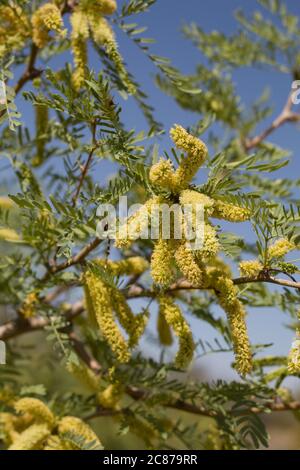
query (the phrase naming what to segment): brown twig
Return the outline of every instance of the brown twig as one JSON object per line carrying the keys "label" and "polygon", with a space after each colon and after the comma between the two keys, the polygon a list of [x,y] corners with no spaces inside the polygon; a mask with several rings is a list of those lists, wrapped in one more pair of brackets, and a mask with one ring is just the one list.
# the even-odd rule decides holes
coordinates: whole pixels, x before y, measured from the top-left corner
{"label": "brown twig", "polygon": [[15,93],[18,94],[19,92],[24,86],[27,82],[36,78],[42,74],[42,70],[39,70],[35,68],[35,63],[37,58],[38,52],[38,47],[34,44],[32,44],[28,63],[27,67],[25,71],[19,79],[15,87]]}
{"label": "brown twig", "polygon": [[244,146],[247,151],[251,150],[256,147],[261,143],[272,133],[285,123],[290,122],[300,122],[300,114],[292,112],[292,104],[293,106],[292,97],[292,93],[290,93],[284,107],[281,112],[269,127],[268,127],[260,134],[252,138],[246,139],[244,143]]}
{"label": "brown twig", "polygon": [[[0,340],[5,341],[11,339],[22,334],[29,333],[40,330],[44,328],[49,325],[49,319],[40,317],[35,317],[27,319],[20,317],[15,320],[0,326]],[[66,311],[65,316],[68,321],[71,321],[79,315],[84,312],[84,306],[82,302],[78,302],[74,304]]]}
{"label": "brown twig", "polygon": [[85,259],[89,254],[91,252],[96,248],[99,246],[102,241],[102,239],[96,238],[93,240],[79,252],[79,253],[68,260],[60,264],[56,265],[56,264],[50,267],[49,270],[42,279],[43,282],[49,279],[50,276],[62,271],[70,267],[80,263],[84,261]]}

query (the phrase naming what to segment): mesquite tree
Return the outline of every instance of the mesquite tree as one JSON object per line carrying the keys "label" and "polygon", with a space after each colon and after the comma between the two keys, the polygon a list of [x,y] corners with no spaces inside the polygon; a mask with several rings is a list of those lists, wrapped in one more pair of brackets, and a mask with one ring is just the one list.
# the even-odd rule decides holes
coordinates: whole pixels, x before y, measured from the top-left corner
{"label": "mesquite tree", "polygon": [[[0,0],[0,111],[1,127],[0,268],[1,316],[0,339],[6,347],[6,365],[0,365],[0,442],[3,449],[95,449],[138,445],[143,448],[236,449],[268,446],[268,437],[262,419],[265,414],[289,409],[296,417],[300,406],[284,383],[286,377],[300,375],[299,291],[297,255],[299,244],[297,193],[300,181],[281,177],[282,167],[289,164],[289,153],[271,142],[273,134],[282,124],[300,121],[292,88],[286,90],[286,104],[269,126],[265,124],[272,112],[266,94],[251,106],[243,106],[231,75],[240,67],[267,67],[289,75],[291,83],[299,78],[300,58],[300,31],[296,19],[279,0],[260,0],[253,18],[237,13],[238,32],[229,37],[216,31],[206,33],[199,25],[185,25],[184,32],[206,58],[187,76],[164,58],[151,53],[151,39],[141,37],[143,30],[137,22],[156,0],[130,0],[117,5],[115,0],[56,0],[52,1]],[[156,85],[196,118],[194,126],[175,122],[169,133],[159,121],[132,69],[128,70],[114,35],[118,28],[137,44],[136,61],[144,53],[156,68]],[[271,356],[267,348],[249,341],[246,317],[247,307],[277,307],[290,316],[295,339],[285,357]],[[169,218],[170,237],[163,237],[161,216],[158,212],[157,237],[141,237],[151,224],[150,211],[160,205],[177,207],[177,216],[189,205],[191,226],[198,224],[196,207],[200,206],[204,239],[195,249],[187,238],[185,218],[181,219],[182,236],[177,237],[172,226],[176,216]],[[230,352],[237,380],[208,383],[192,372],[198,354]],[[141,206],[125,220],[117,219],[117,236],[111,237],[111,218],[99,227],[99,207],[107,204],[116,207],[121,196]],[[121,115],[128,98],[136,101],[145,122],[144,134],[128,128]],[[201,327],[191,329],[190,323],[208,324],[216,331],[216,344],[207,344],[201,334]],[[105,160],[112,162],[116,174],[107,182],[100,176]],[[242,223],[251,235],[250,241],[234,230]],[[89,62],[90,53],[97,54],[97,61]],[[163,147],[169,137],[170,151]]]}

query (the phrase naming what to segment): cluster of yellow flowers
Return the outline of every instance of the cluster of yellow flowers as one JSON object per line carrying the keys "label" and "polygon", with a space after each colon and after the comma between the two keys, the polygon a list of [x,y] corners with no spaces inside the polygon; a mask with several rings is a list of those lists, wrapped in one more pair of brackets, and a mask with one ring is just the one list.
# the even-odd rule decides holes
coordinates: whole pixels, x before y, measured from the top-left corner
{"label": "cluster of yellow flowers", "polygon": [[266,266],[264,266],[258,259],[248,260],[240,262],[239,266],[240,272],[242,276],[251,277],[256,277],[263,271],[264,267],[268,268],[273,261],[283,258],[288,253],[296,248],[296,245],[292,242],[284,238],[283,238],[276,241],[268,247],[266,255]]}
{"label": "cluster of yellow flowers", "polygon": [[1,433],[4,437],[4,442],[8,446],[8,450],[75,450],[79,449],[75,439],[82,441],[83,438],[85,444],[101,445],[97,436],[91,428],[79,418],[71,416],[59,417],[55,416],[45,403],[36,398],[26,397],[15,401],[13,405],[15,413],[5,412],[0,412],[0,429]]}
{"label": "cluster of yellow flowers", "polygon": [[13,2],[8,3],[10,4],[0,6],[0,58],[4,56],[7,53],[16,51],[22,48],[25,44],[31,33],[30,21],[23,12],[22,8]]}
{"label": "cluster of yellow flowers", "polygon": [[178,305],[176,305],[172,298],[166,295],[159,296],[159,315],[164,318],[166,323],[173,329],[175,334],[179,340],[179,349],[176,356],[175,362],[178,368],[182,368],[186,367],[190,362],[192,358],[195,347],[192,334],[190,329]]}
{"label": "cluster of yellow flowers", "polygon": [[[108,273],[116,275],[140,275],[147,269],[148,265],[143,258],[138,257],[134,257],[126,260],[118,261],[109,261],[107,264],[102,260],[97,261],[87,269],[84,275],[84,284],[87,308],[92,321],[98,325],[103,335],[120,362],[127,362],[130,358],[130,350],[136,346],[145,328],[147,320],[147,316],[143,313],[134,315],[122,292],[104,280],[97,271],[97,266],[102,269],[106,269]],[[128,335],[128,341],[125,340],[116,322],[117,320]]]}
{"label": "cluster of yellow flowers", "polygon": [[60,10],[56,4],[49,2],[39,7],[33,15],[31,20],[32,24],[32,38],[35,45],[39,48],[43,48],[48,44],[51,39],[49,32],[53,31],[61,35],[62,35],[66,32],[63,29],[63,22]]}
{"label": "cluster of yellow flowers", "polygon": [[38,297],[36,292],[30,292],[26,297],[19,311],[21,315],[25,318],[30,318],[34,316],[35,316],[38,303]]}
{"label": "cluster of yellow flowers", "polygon": [[[209,220],[210,217],[222,219],[233,222],[241,222],[250,218],[250,210],[208,196],[190,188],[189,184],[199,168],[204,162],[208,151],[204,143],[187,132],[183,127],[176,125],[171,130],[170,134],[177,148],[185,152],[186,156],[182,158],[179,167],[175,170],[171,161],[162,159],[150,168],[150,180],[157,194],[152,197],[120,228],[116,242],[118,248],[128,248],[134,240],[138,238],[149,223],[149,216],[154,205],[165,204],[169,206],[179,201],[182,208],[188,203],[192,208],[192,223],[196,233],[197,216],[196,205],[201,204],[204,208],[204,242],[201,248],[192,249],[186,240],[184,226],[182,232],[182,238],[176,238],[171,227],[171,239],[163,238],[160,231],[160,237],[155,244],[151,260],[151,274],[155,283],[166,289],[176,278],[176,266],[192,286],[214,290],[221,305],[227,314],[233,341],[236,360],[236,368],[240,374],[244,375],[250,371],[252,366],[252,357],[245,319],[246,312],[238,297],[238,290],[231,280],[230,269],[220,260],[216,258],[220,246],[215,229]],[[171,327],[179,339],[179,350],[176,357],[176,364],[180,367],[186,366],[192,358],[194,347],[192,335],[179,307],[167,295],[163,295],[158,299],[160,306],[157,326],[161,344],[168,345],[172,343]]]}
{"label": "cluster of yellow flowers", "polygon": [[252,356],[245,318],[246,314],[245,308],[238,298],[238,290],[232,281],[229,267],[219,259],[206,270],[204,286],[209,289],[213,289],[216,295],[220,305],[224,310],[226,312],[230,328],[236,361],[235,366],[236,369],[242,376],[250,372],[252,368]]}
{"label": "cluster of yellow flowers", "polygon": [[258,260],[254,259],[255,260],[248,260],[240,262],[239,266],[240,272],[242,276],[251,277],[256,277],[262,271],[263,267],[262,263]]}
{"label": "cluster of yellow flowers", "polygon": [[[71,43],[75,66],[73,77],[74,89],[79,90],[84,83],[85,71],[88,61],[88,42],[90,38],[99,46],[104,47],[108,56],[113,63],[128,92],[132,95],[137,91],[127,72],[120,54],[113,30],[105,17],[114,13],[117,8],[116,0],[78,0],[73,9],[70,20],[71,26]],[[55,36],[50,34],[53,33],[62,39],[68,31],[64,27],[61,2],[49,1],[42,5],[33,13],[31,18],[14,1],[4,6],[0,6],[0,16],[1,20],[0,33],[0,59],[8,52],[20,49],[25,46],[27,41],[31,38],[36,47],[40,49],[48,45]]]}
{"label": "cluster of yellow flowers", "polygon": [[[293,342],[291,346],[291,348],[288,355],[288,359],[287,368],[289,373],[294,374],[299,374],[300,372],[300,328],[296,328],[296,337]],[[298,314],[298,320],[300,320],[300,311]]]}
{"label": "cluster of yellow flowers", "polygon": [[103,15],[110,15],[114,13],[117,7],[115,0],[80,0],[74,10],[71,16],[71,24],[72,28],[71,37],[72,50],[74,55],[75,69],[73,76],[73,81],[74,87],[78,90],[82,86],[85,76],[85,70],[87,63],[87,42],[90,36],[97,45],[105,47],[107,53],[113,62],[129,93],[135,93],[135,88],[129,78],[120,55],[114,33],[109,23]]}
{"label": "cluster of yellow flowers", "polygon": [[215,257],[220,248],[215,229],[209,221],[209,217],[221,218],[234,222],[247,220],[250,215],[248,210],[211,198],[204,194],[189,188],[189,184],[199,168],[204,162],[207,154],[207,150],[205,144],[197,138],[191,135],[182,126],[176,125],[171,129],[170,134],[177,148],[186,152],[186,157],[181,160],[179,167],[175,171],[171,161],[162,159],[151,167],[149,176],[154,188],[159,192],[168,191],[168,196],[156,195],[148,200],[140,210],[127,220],[123,227],[121,227],[115,245],[120,248],[128,247],[142,233],[144,228],[148,226],[151,209],[156,205],[166,204],[170,206],[179,200],[181,206],[190,205],[192,209],[192,222],[194,233],[197,233],[197,205],[203,205],[205,213],[204,242],[201,249],[191,249],[185,237],[186,233],[182,213],[178,214],[181,222],[183,235],[181,239],[175,238],[175,234],[171,234],[171,239],[166,239],[161,236],[155,244],[151,262],[152,279],[161,286],[166,287],[174,280],[176,266],[193,286],[200,286],[203,278],[203,264]]}
{"label": "cluster of yellow flowers", "polygon": [[273,243],[268,249],[268,259],[270,260],[284,257],[287,254],[291,251],[293,251],[296,247],[294,243],[284,238],[282,238]]}
{"label": "cluster of yellow flowers", "polygon": [[300,372],[300,331],[298,328],[296,335],[296,337],[292,344],[288,357],[288,369],[289,373],[294,374],[299,374]]}

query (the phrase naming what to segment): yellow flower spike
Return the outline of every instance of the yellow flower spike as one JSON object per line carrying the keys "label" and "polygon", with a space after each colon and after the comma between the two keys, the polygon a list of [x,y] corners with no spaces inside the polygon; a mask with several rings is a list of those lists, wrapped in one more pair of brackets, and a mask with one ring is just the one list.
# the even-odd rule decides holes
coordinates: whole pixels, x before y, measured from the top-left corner
{"label": "yellow flower spike", "polygon": [[134,348],[137,344],[140,338],[144,331],[147,321],[147,316],[142,314],[135,316],[122,293],[119,290],[111,288],[111,298],[113,307],[117,317],[121,325],[129,336],[129,340],[128,344],[130,348]]}
{"label": "yellow flower spike", "polygon": [[31,20],[33,29],[33,41],[38,48],[42,48],[48,44],[51,39],[49,32],[52,31],[62,34],[63,30],[63,22],[60,10],[55,4],[51,3],[46,3],[37,9],[33,15]]}
{"label": "yellow flower spike", "polygon": [[268,257],[269,259],[280,258],[284,257],[288,253],[296,248],[295,244],[286,239],[283,238],[278,240],[274,243],[268,248]]}
{"label": "yellow flower spike", "polygon": [[97,16],[91,15],[89,17],[89,23],[95,42],[100,45],[114,45],[115,49],[117,46],[115,36],[112,28],[109,23],[105,18]]}
{"label": "yellow flower spike", "polygon": [[212,213],[212,217],[225,220],[231,222],[241,222],[249,220],[251,214],[249,210],[245,208],[239,207],[232,204],[226,203],[220,200],[215,200],[214,209]]}
{"label": "yellow flower spike", "polygon": [[289,374],[299,374],[300,372],[300,332],[298,331],[297,330],[297,335],[295,340],[293,342],[290,350],[288,356],[288,366],[287,366]]}
{"label": "yellow flower spike", "polygon": [[19,311],[21,315],[25,318],[30,318],[36,315],[38,302],[39,300],[36,292],[30,292],[26,297]]}
{"label": "yellow flower spike", "polygon": [[254,259],[255,260],[249,260],[243,261],[239,263],[239,268],[241,276],[250,277],[257,277],[259,274],[263,269],[263,265],[258,260]]}
{"label": "yellow flower spike", "polygon": [[20,241],[20,237],[16,231],[12,229],[8,228],[0,228],[0,241],[3,240],[3,241],[12,242]]}
{"label": "yellow flower spike", "polygon": [[24,431],[20,433],[7,450],[41,450],[45,441],[49,437],[50,433],[49,427],[45,424],[33,424]]}
{"label": "yellow flower spike", "polygon": [[170,135],[178,149],[185,151],[187,155],[181,162],[174,176],[175,185],[180,189],[185,189],[195,175],[207,156],[207,147],[201,140],[191,135],[180,125],[175,125],[170,131]]}
{"label": "yellow flower spike", "polygon": [[118,327],[115,321],[111,296],[111,289],[105,285],[105,283],[90,269],[86,271],[84,278],[84,282],[93,306],[93,311],[99,327],[103,335],[109,344],[112,350],[121,363],[128,362],[130,358],[129,348]]}
{"label": "yellow flower spike", "polygon": [[157,329],[160,342],[163,346],[170,346],[173,344],[173,340],[172,333],[170,327],[165,318],[162,314],[160,310],[158,313],[157,320]]}
{"label": "yellow flower spike", "polygon": [[161,296],[159,299],[160,314],[163,315],[166,321],[171,327],[179,340],[179,349],[176,356],[175,360],[176,366],[180,368],[184,368],[190,363],[192,359],[195,346],[190,328],[188,324],[184,318],[180,308],[176,305],[171,297],[167,296]]}
{"label": "yellow flower spike", "polygon": [[26,40],[30,37],[31,31],[29,18],[25,15],[21,7],[15,4],[12,6],[0,5],[0,16],[1,20],[0,33],[0,58],[4,57],[7,52],[11,52],[16,51],[24,47]]}
{"label": "yellow flower spike", "polygon": [[235,367],[239,373],[243,376],[250,372],[252,369],[252,356],[245,318],[246,314],[244,307],[238,298],[238,291],[232,280],[228,278],[218,271],[211,270],[210,277],[211,287],[214,288],[219,302],[224,311],[226,312],[231,332],[235,356],[236,360]]}
{"label": "yellow flower spike", "polygon": [[2,437],[3,440],[6,445],[11,445],[12,443],[18,436],[19,435],[15,428],[15,417],[12,413],[1,412],[0,415],[0,429]]}
{"label": "yellow flower spike", "polygon": [[149,262],[144,258],[140,256],[131,257],[124,259],[115,261],[111,260],[107,260],[101,259],[96,262],[103,266],[107,265],[110,271],[114,276],[131,275],[138,276],[144,273],[149,267]]}
{"label": "yellow flower spike", "polygon": [[190,249],[185,241],[182,241],[177,248],[175,252],[175,257],[176,263],[179,269],[185,278],[190,282],[192,286],[196,287],[200,287],[202,283],[203,279],[203,273],[202,269],[195,260],[193,250]]}
{"label": "yellow flower spike", "polygon": [[174,262],[175,246],[174,241],[170,240],[159,239],[155,244],[151,259],[151,274],[153,281],[157,284],[162,286],[167,287],[171,284],[174,279],[175,275],[174,268]]}
{"label": "yellow flower spike", "polygon": [[46,441],[43,450],[48,451],[67,450],[71,450],[71,447],[66,443],[59,437],[55,435],[56,436],[50,436]]}
{"label": "yellow flower spike", "polygon": [[114,64],[117,71],[126,86],[127,90],[130,94],[134,94],[136,92],[136,88],[134,84],[131,80],[128,74],[124,65],[123,60],[118,50],[118,45],[116,41],[114,33],[109,23],[105,18],[98,15],[95,9],[88,13],[89,24],[94,41],[100,46],[104,46],[105,50],[110,59]]}
{"label": "yellow flower spike", "polygon": [[152,165],[150,169],[149,176],[150,182],[154,185],[163,189],[167,189],[171,191],[174,189],[174,176],[175,172],[171,160],[165,160],[161,158],[156,164]]}
{"label": "yellow flower spike", "polygon": [[36,147],[37,152],[36,155],[33,159],[32,164],[36,167],[40,165],[44,162],[45,150],[45,145],[47,141],[45,134],[48,128],[49,112],[47,106],[37,105],[35,107],[36,131],[36,140],[37,138]]}
{"label": "yellow flower spike", "polygon": [[[96,445],[101,446],[101,442],[90,426],[80,419],[76,417],[70,416],[66,416],[59,421],[58,426],[58,430],[59,436],[62,440],[66,440],[68,443],[68,440],[65,434],[69,433],[81,439],[84,438],[87,444],[92,442]],[[78,449],[75,443],[69,443],[73,449]]]}
{"label": "yellow flower spike", "polygon": [[72,14],[70,18],[70,22],[72,27],[71,38],[71,44],[73,56],[74,56],[75,70],[73,73],[72,79],[74,87],[77,91],[80,89],[84,82],[85,74],[85,69],[87,65],[88,60],[87,55],[87,44],[86,42],[89,36],[88,20],[84,12],[76,9]]}
{"label": "yellow flower spike", "polygon": [[203,246],[200,250],[195,250],[195,258],[201,261],[206,261],[211,259],[215,257],[220,250],[221,247],[218,239],[216,231],[214,227],[207,223],[206,223],[204,227],[204,239]]}
{"label": "yellow flower spike", "polygon": [[94,392],[98,392],[100,385],[100,377],[95,374],[85,363],[78,358],[77,362],[73,361],[67,362],[66,367],[69,372],[84,385],[89,389]]}
{"label": "yellow flower spike", "polygon": [[187,189],[188,190],[183,190],[180,194],[180,204],[183,206],[187,204],[191,204],[193,206],[197,204],[201,205],[204,207],[205,213],[206,216],[210,216],[213,210],[214,202],[215,201],[208,196],[204,194],[200,193],[196,191]]}
{"label": "yellow flower spike", "polygon": [[0,209],[5,210],[9,210],[16,206],[15,205],[11,199],[7,197],[3,196],[0,196]]}
{"label": "yellow flower spike", "polygon": [[14,407],[17,413],[25,414],[27,413],[33,416],[35,423],[43,423],[47,424],[49,428],[53,427],[55,423],[55,418],[53,414],[50,410],[47,405],[44,404],[41,400],[34,398],[27,397],[19,399],[15,404]]}
{"label": "yellow flower spike", "polygon": [[122,226],[119,227],[118,233],[115,242],[115,246],[118,248],[127,248],[137,239],[141,236],[143,232],[149,225],[151,210],[154,205],[159,205],[162,201],[161,197],[156,196],[151,198],[130,217],[125,222]]}
{"label": "yellow flower spike", "polygon": [[88,319],[91,324],[91,326],[96,327],[98,326],[98,324],[95,313],[92,299],[91,298],[86,282],[83,283],[84,295],[84,302],[87,313]]}
{"label": "yellow flower spike", "polygon": [[117,4],[115,0],[96,0],[95,3],[95,4],[98,9],[99,13],[103,14],[104,15],[110,15],[114,13],[117,9]]}
{"label": "yellow flower spike", "polygon": [[109,384],[98,396],[98,400],[100,405],[105,408],[112,409],[118,409],[119,407],[119,403],[123,395],[124,391],[124,387],[119,383],[112,383],[114,384]]}

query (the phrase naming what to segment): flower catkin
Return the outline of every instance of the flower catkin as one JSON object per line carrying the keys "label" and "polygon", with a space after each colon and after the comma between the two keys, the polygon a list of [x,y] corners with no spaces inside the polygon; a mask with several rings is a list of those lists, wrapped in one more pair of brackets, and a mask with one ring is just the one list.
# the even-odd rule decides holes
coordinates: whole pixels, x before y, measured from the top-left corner
{"label": "flower catkin", "polygon": [[115,246],[118,248],[128,248],[135,240],[143,235],[148,229],[151,212],[154,205],[159,205],[161,201],[160,197],[156,196],[156,197],[151,198],[143,205],[119,227],[115,242]]}
{"label": "flower catkin", "polygon": [[236,360],[235,367],[239,373],[243,376],[250,372],[252,369],[252,355],[245,318],[246,314],[244,307],[238,298],[238,291],[232,280],[224,275],[225,274],[217,269],[213,268],[208,272],[210,279],[210,287],[214,288],[219,302],[224,311],[226,312],[230,328],[235,356]]}
{"label": "flower catkin", "polygon": [[[58,428],[59,437],[63,439],[68,441],[67,435],[70,434],[80,439],[84,439],[86,444],[92,443],[101,447],[101,443],[99,439],[92,429],[85,423],[80,419],[76,417],[70,416],[66,416],[59,421]],[[74,450],[79,448],[73,441],[69,443]]]}
{"label": "flower catkin", "polygon": [[51,38],[49,34],[50,31],[54,31],[61,34],[62,32],[63,23],[60,10],[54,3],[46,3],[37,9],[37,11],[33,14],[32,18],[33,36],[33,41],[38,48],[42,48],[47,45]]}
{"label": "flower catkin", "polygon": [[79,358],[75,361],[68,361],[66,365],[67,370],[77,379],[84,385],[89,389],[94,392],[98,392],[100,384],[99,376],[98,376],[82,361]]}
{"label": "flower catkin", "polygon": [[145,329],[147,322],[148,318],[146,314],[142,314],[134,315],[131,309],[122,293],[118,290],[114,288],[111,288],[111,299],[114,310],[119,321],[121,325],[129,336],[128,346],[133,349],[137,344]]}
{"label": "flower catkin", "polygon": [[45,424],[34,424],[29,426],[26,430],[19,434],[14,441],[7,450],[42,450],[44,441],[49,437],[50,433],[49,427]]}
{"label": "flower catkin", "polygon": [[151,274],[152,278],[155,283],[165,287],[168,287],[174,279],[174,255],[175,251],[174,242],[170,240],[159,239],[155,244],[151,259]]}
{"label": "flower catkin", "polygon": [[212,214],[212,217],[225,220],[231,222],[241,222],[245,221],[249,219],[251,214],[249,210],[229,203],[224,202],[220,200],[214,200],[214,206]]}
{"label": "flower catkin", "polygon": [[16,403],[14,407],[17,413],[28,414],[32,415],[36,424],[47,424],[50,429],[55,423],[55,418],[53,414],[50,410],[47,405],[45,405],[41,400],[34,398],[27,397],[19,399]]}
{"label": "flower catkin", "polygon": [[103,335],[109,344],[112,350],[120,362],[127,362],[130,358],[130,354],[127,342],[124,339],[115,321],[110,289],[91,268],[85,272],[84,279],[85,289],[87,290],[89,297],[89,304],[93,311],[93,314]]}
{"label": "flower catkin", "polygon": [[21,7],[16,4],[11,5],[0,5],[0,16],[1,20],[0,31],[0,59],[7,53],[11,53],[20,49],[25,46],[26,40],[30,37],[31,31],[30,24],[30,20],[23,11]]}
{"label": "flower catkin", "polygon": [[149,264],[147,260],[140,256],[135,256],[115,261],[111,260],[103,260],[103,259],[96,261],[102,266],[107,266],[110,272],[115,276],[131,275],[138,276],[142,274],[149,268]]}
{"label": "flower catkin", "polygon": [[203,163],[207,155],[207,149],[205,144],[199,139],[189,134],[181,125],[176,125],[170,130],[170,135],[178,149],[185,151],[187,155],[182,160],[179,166],[175,172],[174,179],[176,186],[181,189],[185,189],[197,172],[199,168]]}
{"label": "flower catkin", "polygon": [[94,2],[98,12],[104,15],[111,15],[115,12],[117,8],[117,4],[115,0],[97,0]]}
{"label": "flower catkin", "polygon": [[240,262],[239,265],[240,274],[243,276],[250,277],[255,277],[259,275],[263,268],[263,266],[261,262],[257,260],[253,259],[255,260],[248,260]]}
{"label": "flower catkin", "polygon": [[186,279],[190,282],[192,286],[196,287],[201,285],[203,278],[203,272],[201,267],[196,261],[194,257],[193,251],[187,245],[185,241],[182,241],[178,246],[175,253],[175,257],[176,263],[179,269]]}
{"label": "flower catkin", "polygon": [[26,297],[20,309],[19,310],[20,314],[25,318],[30,318],[36,315],[38,302],[38,297],[36,292],[30,292]]}
{"label": "flower catkin", "polygon": [[184,368],[190,363],[192,359],[195,346],[190,328],[188,324],[184,318],[180,308],[176,305],[171,297],[167,296],[160,296],[159,301],[159,305],[160,313],[165,319],[167,323],[173,330],[175,334],[179,340],[179,349],[176,355],[175,362],[176,366],[180,368]]}
{"label": "flower catkin", "polygon": [[[300,330],[299,326],[296,330],[296,336],[291,346],[291,348],[288,355],[287,368],[289,373],[294,374],[299,374],[300,372]],[[298,314],[298,320],[300,320],[300,311]]]}
{"label": "flower catkin", "polygon": [[199,192],[193,190],[188,189],[184,190],[180,193],[180,204],[183,206],[189,204],[193,207],[193,206],[200,205],[204,207],[205,213],[206,216],[210,216],[212,213],[214,204],[214,200],[208,196]]}
{"label": "flower catkin", "polygon": [[282,238],[273,243],[268,249],[268,259],[281,258],[283,257],[291,251],[295,249],[295,244],[292,242],[284,238]]}
{"label": "flower catkin", "polygon": [[172,162],[169,160],[165,160],[161,158],[157,163],[151,166],[149,174],[149,178],[151,183],[156,186],[172,191],[174,184],[174,174],[175,174]]}
{"label": "flower catkin", "polygon": [[99,393],[98,398],[99,404],[105,408],[112,409],[118,409],[119,407],[119,403],[123,395],[124,391],[124,387],[119,383],[112,383],[114,384],[109,384],[103,391]]}
{"label": "flower catkin", "polygon": [[74,57],[75,69],[73,73],[72,77],[73,87],[78,91],[83,84],[85,76],[85,69],[87,65],[88,58],[87,57],[87,46],[86,42],[89,36],[89,32],[88,21],[86,16],[84,12],[76,9],[71,15],[70,20],[72,28],[71,37],[71,44],[73,56]]}

